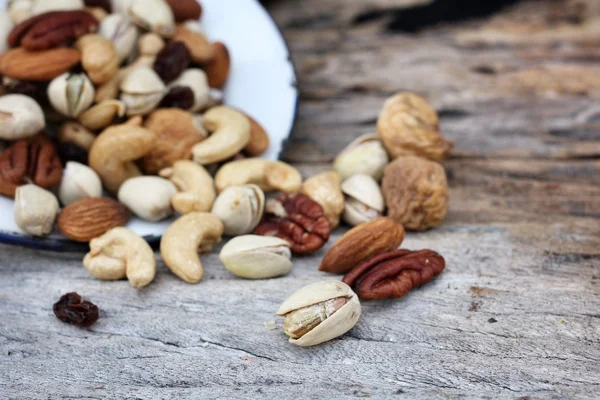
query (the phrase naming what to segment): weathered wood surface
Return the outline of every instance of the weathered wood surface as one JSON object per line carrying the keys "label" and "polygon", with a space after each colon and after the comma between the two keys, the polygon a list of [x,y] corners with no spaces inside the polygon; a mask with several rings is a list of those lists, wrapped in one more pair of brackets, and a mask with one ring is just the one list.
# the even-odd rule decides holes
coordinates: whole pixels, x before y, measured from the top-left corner
{"label": "weathered wood surface", "polygon": [[[261,281],[237,280],[221,267],[215,254],[205,257],[206,274],[202,283],[192,287],[174,278],[161,264],[156,282],[142,291],[131,290],[127,282],[105,283],[93,280],[81,266],[80,255],[60,255],[0,246],[0,393],[2,398],[350,398],[355,397],[423,399],[596,399],[600,397],[600,106],[600,7],[596,1],[525,1],[487,17],[432,26],[416,33],[403,33],[402,15],[413,0],[271,0],[268,5],[289,41],[298,67],[302,97],[299,121],[284,157],[301,167],[305,175],[322,169],[350,139],[371,130],[384,98],[398,90],[414,90],[429,97],[441,113],[444,134],[456,143],[455,156],[446,164],[453,192],[448,220],[441,229],[407,236],[406,248],[435,248],[447,258],[447,270],[430,284],[398,301],[364,303],[363,317],[348,336],[309,350],[288,345],[281,330],[263,327],[286,296],[305,284],[330,277],[315,270],[323,252],[297,260],[291,275],[281,279]],[[50,305],[66,291],[77,291],[101,306],[101,320],[89,330],[79,330],[56,321]]]}

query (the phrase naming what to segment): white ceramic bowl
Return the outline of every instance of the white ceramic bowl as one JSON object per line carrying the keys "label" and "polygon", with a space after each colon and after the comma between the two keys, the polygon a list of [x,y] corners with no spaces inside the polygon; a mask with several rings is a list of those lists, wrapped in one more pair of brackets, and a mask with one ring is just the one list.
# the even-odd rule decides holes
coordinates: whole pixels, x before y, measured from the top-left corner
{"label": "white ceramic bowl", "polygon": [[[201,0],[203,13],[201,25],[211,40],[224,42],[229,49],[232,60],[232,68],[225,90],[225,103],[243,110],[260,122],[270,135],[271,145],[268,151],[263,157],[277,160],[284,141],[290,134],[295,118],[298,95],[296,87],[296,77],[287,46],[278,28],[267,12],[257,0],[235,0],[235,7],[231,7],[231,1],[213,0]],[[45,238],[33,238],[22,233],[13,221],[13,200],[0,196],[0,242],[57,250],[77,249],[83,247],[57,233]],[[127,226],[153,243],[158,242],[163,232],[172,221],[168,220],[158,223],[148,223],[134,217]],[[0,7],[4,8],[8,0],[0,0]]]}

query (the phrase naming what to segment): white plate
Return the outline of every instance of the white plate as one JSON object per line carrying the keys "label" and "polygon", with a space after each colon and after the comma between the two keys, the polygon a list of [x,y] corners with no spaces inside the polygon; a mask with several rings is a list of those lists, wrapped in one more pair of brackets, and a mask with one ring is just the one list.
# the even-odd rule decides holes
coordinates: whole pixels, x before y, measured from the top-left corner
{"label": "white plate", "polygon": [[[297,100],[296,77],[287,46],[277,26],[259,2],[255,0],[235,0],[235,8],[230,1],[214,0],[201,0],[203,7],[202,26],[211,40],[224,42],[230,51],[232,62],[232,69],[225,90],[225,103],[245,111],[263,125],[270,135],[271,146],[263,158],[277,159],[283,143],[290,134],[295,119]],[[0,242],[57,250],[75,249],[82,247],[58,234],[54,234],[47,238],[35,238],[24,235],[15,224],[13,218],[13,201],[0,196]],[[171,221],[166,221],[159,223],[148,223],[135,218],[126,226],[143,236],[151,243],[156,243]],[[0,0],[0,7],[4,8],[7,0]]]}

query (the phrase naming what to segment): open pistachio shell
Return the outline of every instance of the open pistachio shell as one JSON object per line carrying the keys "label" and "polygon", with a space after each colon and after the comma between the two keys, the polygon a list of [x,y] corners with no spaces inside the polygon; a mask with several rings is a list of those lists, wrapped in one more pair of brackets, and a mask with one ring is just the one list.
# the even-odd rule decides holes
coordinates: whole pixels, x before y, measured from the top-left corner
{"label": "open pistachio shell", "polygon": [[138,31],[128,18],[121,14],[111,14],[102,20],[99,29],[99,34],[107,39],[111,40],[115,48],[120,63],[130,56],[134,49],[137,41]]}
{"label": "open pistachio shell", "polygon": [[147,114],[156,108],[162,99],[166,91],[166,87],[156,72],[149,67],[144,66],[134,70],[127,74],[121,83],[120,88],[122,93],[120,98],[125,104],[128,116],[143,115]]}
{"label": "open pistachio shell", "polygon": [[265,202],[265,197],[263,192],[257,185],[249,184],[251,185],[235,186],[229,187],[218,196],[213,205],[212,213],[222,220],[224,227],[224,235],[231,236],[236,236],[251,233],[261,220],[263,214]]}
{"label": "open pistachio shell", "polygon": [[291,270],[292,266],[290,244],[281,238],[253,235],[245,235],[234,238],[225,245],[221,251],[219,258],[230,272],[239,277],[250,279],[265,279],[285,275]]}
{"label": "open pistachio shell", "polygon": [[378,135],[374,134],[368,134],[358,138],[348,145],[336,158],[334,162],[334,169],[341,174],[343,179],[345,179],[357,174],[364,174],[369,175],[376,180],[380,180],[383,175],[383,170],[390,160],[383,144]]}
{"label": "open pistachio shell", "polygon": [[175,20],[173,12],[168,3],[163,0],[133,0],[129,9],[129,15],[135,24],[144,29],[149,30],[167,38],[172,38],[175,34]]}
{"label": "open pistachio shell", "polygon": [[78,116],[93,104],[95,96],[95,90],[92,83],[85,73],[65,73],[54,79],[48,87],[47,91],[49,100],[55,110],[67,117],[73,118]]}
{"label": "open pistachio shell", "polygon": [[342,192],[347,195],[344,213],[344,220],[352,225],[357,225],[361,223],[367,222],[381,215],[385,208],[384,200],[379,186],[375,180],[369,175],[355,175],[342,182]]}
{"label": "open pistachio shell", "polygon": [[[300,346],[313,346],[328,341],[344,334],[354,327],[361,315],[361,307],[357,296],[348,285],[339,281],[323,281],[306,286],[294,293],[281,305],[277,315],[286,317],[291,313],[308,307],[314,308],[314,312],[320,312],[319,307],[312,307],[337,298],[345,298],[345,304],[328,316],[318,315],[313,320],[319,318],[316,323],[311,321],[312,325],[307,332],[298,338],[289,338],[290,343]],[[307,310],[310,314],[313,310]]]}

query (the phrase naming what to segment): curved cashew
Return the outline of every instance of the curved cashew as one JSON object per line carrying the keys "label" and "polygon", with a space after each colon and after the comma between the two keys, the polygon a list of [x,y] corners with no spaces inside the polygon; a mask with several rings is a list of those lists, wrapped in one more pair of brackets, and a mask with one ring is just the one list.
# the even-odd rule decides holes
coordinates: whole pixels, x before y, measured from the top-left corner
{"label": "curved cashew", "polygon": [[257,158],[248,158],[227,163],[218,170],[215,179],[216,186],[219,193],[228,187],[249,184],[257,184],[264,192],[281,191],[289,193],[294,193],[300,190],[302,183],[302,177],[298,170],[286,163],[278,161],[273,161]]}
{"label": "curved cashew", "polygon": [[215,200],[216,196],[213,179],[205,168],[191,161],[185,160],[181,160],[174,163],[173,167],[164,169],[159,172],[160,176],[169,179],[177,188],[179,192],[172,196],[171,201],[172,207],[178,212],[182,214],[187,214],[194,211],[205,212],[210,211]]}
{"label": "curved cashew", "polygon": [[225,160],[232,157],[238,153],[249,143],[251,126],[249,121],[244,115],[237,111],[228,107],[222,106],[211,108],[203,117],[204,124],[207,130],[214,132],[209,138],[195,145],[192,150],[194,161],[202,165],[206,165]]}
{"label": "curved cashew", "polygon": [[86,269],[95,277],[102,280],[119,280],[127,277],[133,287],[140,288],[148,285],[154,279],[156,271],[156,263],[153,251],[146,241],[135,233],[125,228],[116,227],[90,242],[90,251],[84,258],[83,263]]}
{"label": "curved cashew", "polygon": [[203,268],[199,257],[198,252],[203,253],[211,251],[215,245],[221,241],[221,237],[223,233],[223,224],[217,217],[209,213],[199,212],[194,212],[183,216],[176,220],[164,233],[161,241],[160,248],[161,255],[167,267],[176,275],[183,280],[189,283],[197,283],[203,278]]}
{"label": "curved cashew", "polygon": [[141,171],[133,161],[142,157],[153,148],[155,140],[154,134],[150,131],[144,128],[125,124],[110,127],[103,131],[96,139],[92,145],[89,154],[89,166],[96,171],[100,177],[105,188],[112,193],[117,193],[119,188],[123,182],[130,178],[142,175]]}

